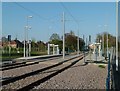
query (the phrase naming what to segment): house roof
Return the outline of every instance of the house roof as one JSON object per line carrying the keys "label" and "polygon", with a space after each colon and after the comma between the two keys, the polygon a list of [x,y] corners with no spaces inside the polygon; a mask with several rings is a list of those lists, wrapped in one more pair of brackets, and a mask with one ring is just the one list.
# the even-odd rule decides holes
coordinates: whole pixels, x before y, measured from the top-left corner
{"label": "house roof", "polygon": [[9,43],[12,44],[18,44],[13,40]]}

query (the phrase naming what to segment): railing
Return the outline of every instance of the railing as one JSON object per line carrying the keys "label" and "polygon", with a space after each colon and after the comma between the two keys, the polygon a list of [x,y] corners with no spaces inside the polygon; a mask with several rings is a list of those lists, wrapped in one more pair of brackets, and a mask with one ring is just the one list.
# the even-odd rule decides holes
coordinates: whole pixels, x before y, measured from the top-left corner
{"label": "railing", "polygon": [[116,71],[116,51],[114,47],[113,51],[111,65],[111,89],[114,91],[119,91],[120,87],[120,69],[119,71],[120,67],[119,68],[120,65],[120,59],[118,63],[119,64],[118,67],[118,71]]}
{"label": "railing", "polygon": [[112,75],[111,77],[112,73],[111,70],[112,72],[111,68],[112,69],[111,65],[112,67],[112,59],[113,61],[115,54],[114,56],[115,51],[113,47],[112,47],[109,52],[108,59],[107,57],[108,63],[108,71],[106,81],[106,91],[109,91],[111,89],[111,85]]}

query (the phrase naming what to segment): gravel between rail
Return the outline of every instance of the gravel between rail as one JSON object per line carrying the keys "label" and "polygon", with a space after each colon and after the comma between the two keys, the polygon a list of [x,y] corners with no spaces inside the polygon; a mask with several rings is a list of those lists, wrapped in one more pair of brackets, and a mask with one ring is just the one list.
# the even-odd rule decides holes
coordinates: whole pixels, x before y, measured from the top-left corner
{"label": "gravel between rail", "polygon": [[[41,83],[33,88],[34,89],[106,89],[105,83],[107,75],[107,65],[105,65],[105,68],[102,68],[98,67],[98,63],[97,65],[92,63],[87,64],[83,64],[84,62],[84,60],[81,60],[74,65],[62,72],[53,77],[46,81],[42,83]],[[57,67],[41,72],[33,76],[30,76],[25,78],[3,86],[3,89],[18,89],[28,85],[29,84],[36,81],[41,79],[61,69],[62,68],[67,66],[71,62],[67,62]],[[33,71],[39,68],[46,67],[49,65],[53,64],[56,61],[52,61],[48,63],[37,64],[32,66],[29,66],[28,68],[27,67],[25,72],[23,68],[23,71],[18,72],[19,75],[24,72],[25,73],[29,71]],[[9,72],[9,76],[11,76],[10,74]],[[28,71],[26,70],[28,69]],[[15,74],[14,75],[15,77]]]}
{"label": "gravel between rail", "polygon": [[[36,70],[41,69],[45,67],[49,66],[53,64],[55,64],[64,60],[62,58],[61,56],[59,59],[55,59],[48,61],[43,61],[38,63],[40,64],[36,64],[27,66],[20,67],[13,69],[2,71],[2,75],[3,79],[6,78],[6,79],[9,78],[16,76],[18,76],[26,73],[36,71],[34,70],[38,69]],[[67,60],[69,57],[66,57]],[[34,63],[34,60],[33,61]],[[28,63],[29,63],[29,62],[28,61]]]}
{"label": "gravel between rail", "polygon": [[[62,68],[66,66],[66,64],[61,65],[56,67],[43,72],[41,72],[33,76],[30,76],[25,78],[21,80],[19,80],[9,84],[3,86],[3,89],[18,89],[28,85],[29,84],[38,80],[45,77],[46,76],[50,74],[56,72],[54,71],[58,71],[61,67]],[[46,64],[43,65],[42,63],[42,66],[46,67],[45,66]],[[50,63],[46,63],[48,64],[52,65]],[[40,68],[41,68],[41,64],[40,66],[39,64]],[[34,67],[31,68],[34,69]],[[55,64],[55,63],[54,62],[54,64]],[[35,65],[35,67],[36,67],[36,66]],[[26,68],[26,70],[27,70],[27,69]],[[19,72],[19,74],[20,74],[20,73]]]}
{"label": "gravel between rail", "polygon": [[97,65],[92,63],[91,63],[84,65],[83,64],[84,60],[79,61],[77,64],[76,64],[63,72],[59,74],[47,81],[43,83],[38,86],[37,86],[33,89],[106,89],[106,85],[105,87],[106,83],[104,82],[106,82],[107,72],[107,65],[105,65],[105,68],[102,68],[98,67],[98,63]]}

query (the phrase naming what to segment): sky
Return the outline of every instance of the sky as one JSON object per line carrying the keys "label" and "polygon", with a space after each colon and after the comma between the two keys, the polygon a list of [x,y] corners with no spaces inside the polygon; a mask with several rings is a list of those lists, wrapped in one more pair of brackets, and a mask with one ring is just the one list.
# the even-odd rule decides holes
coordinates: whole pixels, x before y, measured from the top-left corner
{"label": "sky", "polygon": [[[87,39],[90,34],[92,37],[92,42],[94,42],[96,37],[96,34],[101,33],[106,31],[115,36],[116,26],[116,3],[114,2],[62,2],[64,3],[58,2],[16,2],[18,3],[10,2],[3,2],[2,5],[2,36],[4,36],[11,35],[13,40],[14,39],[17,37],[20,41],[24,40],[24,37],[25,27],[27,24],[27,16],[32,15],[33,17],[28,20],[28,25],[30,25],[32,27],[28,32],[29,39],[41,40],[45,42],[47,42],[52,34],[55,33],[59,34],[61,37],[63,33],[62,17],[62,13],[65,12],[65,32],[67,33],[71,31],[72,30],[77,35],[79,29],[79,37],[80,35],[81,39],[84,34]],[[105,26],[105,25],[107,25],[106,29]],[[74,22],[77,21],[78,23]]]}

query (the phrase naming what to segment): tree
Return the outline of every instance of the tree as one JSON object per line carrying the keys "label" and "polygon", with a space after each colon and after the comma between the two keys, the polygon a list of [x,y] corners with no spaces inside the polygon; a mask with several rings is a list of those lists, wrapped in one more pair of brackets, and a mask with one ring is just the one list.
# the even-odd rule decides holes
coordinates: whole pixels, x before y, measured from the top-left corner
{"label": "tree", "polygon": [[63,43],[58,34],[54,33],[53,33],[50,38],[50,39],[48,43],[52,44],[59,45],[59,48],[61,52],[62,50],[62,43]]}
{"label": "tree", "polygon": [[46,44],[42,41],[37,41],[37,43],[39,50],[44,51],[46,51]]}
{"label": "tree", "polygon": [[68,49],[72,51],[78,50],[77,49],[77,37],[72,35],[67,35],[65,38],[65,45],[66,49]]}
{"label": "tree", "polygon": [[[104,46],[106,49],[107,45],[107,32],[103,32],[105,33],[97,34],[96,41],[96,42],[100,42],[101,39],[102,41],[102,37],[104,34]],[[116,42],[116,40],[115,36],[112,35],[108,33],[108,47],[115,47],[116,43],[115,45]]]}
{"label": "tree", "polygon": [[[72,31],[69,32],[71,33],[66,33],[65,36],[65,46],[67,50],[72,51],[76,51],[77,49],[77,42],[78,36],[75,36],[74,32]],[[85,43],[84,42],[82,38],[79,38],[79,48],[81,51]]]}
{"label": "tree", "polygon": [[31,45],[31,49],[32,51],[36,51],[37,46],[38,47],[36,43],[34,38],[32,38]]}
{"label": "tree", "polygon": [[53,33],[50,38],[50,40],[60,40],[60,38],[58,34],[57,33]]}
{"label": "tree", "polygon": [[[70,33],[65,33],[65,51],[77,51],[77,41],[78,37],[76,36],[75,35],[73,31],[70,31]],[[51,37],[53,38],[50,37],[51,41],[50,39],[49,43],[57,45],[59,45],[60,51],[62,51],[63,47],[63,41],[54,37],[55,38]],[[79,38],[79,42],[80,44],[79,47],[81,51],[85,43],[84,42],[82,38]],[[53,33],[52,36],[54,35]],[[59,36],[59,35],[58,34],[58,36]],[[62,36],[62,38],[63,38],[63,37]]]}

